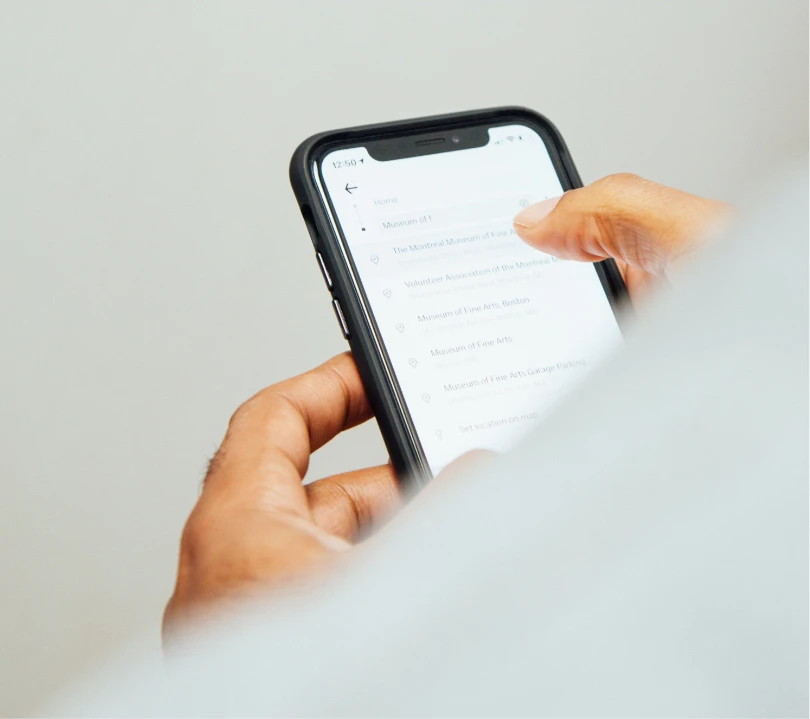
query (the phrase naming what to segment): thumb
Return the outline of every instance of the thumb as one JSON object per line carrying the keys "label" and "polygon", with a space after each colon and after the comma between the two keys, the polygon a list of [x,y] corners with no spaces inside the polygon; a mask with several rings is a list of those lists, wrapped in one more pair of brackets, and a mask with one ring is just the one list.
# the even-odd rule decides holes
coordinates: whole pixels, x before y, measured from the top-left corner
{"label": "thumb", "polygon": [[549,199],[526,208],[514,220],[515,231],[522,239],[536,248],[562,259],[592,262],[612,258],[652,274],[662,274],[669,263],[695,246],[702,236],[720,222],[728,212],[728,205],[664,186],[630,174],[616,174],[604,178],[588,186],[566,192],[563,196]]}

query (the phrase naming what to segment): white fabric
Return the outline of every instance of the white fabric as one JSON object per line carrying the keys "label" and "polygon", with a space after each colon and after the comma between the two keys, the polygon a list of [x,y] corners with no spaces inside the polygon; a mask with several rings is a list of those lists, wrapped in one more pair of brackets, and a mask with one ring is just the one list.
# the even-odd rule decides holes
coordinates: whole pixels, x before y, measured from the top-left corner
{"label": "white fabric", "polygon": [[230,628],[189,646],[173,667],[119,663],[51,708],[57,714],[356,716],[372,715],[603,716],[806,716],[808,711],[808,591],[807,172],[776,185],[763,210],[703,255],[630,335],[626,351],[572,397],[532,438],[480,474],[417,499],[395,522],[355,554],[349,571],[308,598],[274,599]]}

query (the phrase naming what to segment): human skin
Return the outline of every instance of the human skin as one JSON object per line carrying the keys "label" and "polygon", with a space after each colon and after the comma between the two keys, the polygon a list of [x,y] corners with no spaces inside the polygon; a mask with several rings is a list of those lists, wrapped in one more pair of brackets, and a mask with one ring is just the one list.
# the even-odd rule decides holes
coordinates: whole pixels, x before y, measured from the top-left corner
{"label": "human skin", "polygon": [[[208,620],[237,610],[245,598],[316,577],[403,505],[393,468],[388,464],[336,475],[303,485],[311,453],[342,432],[369,419],[373,414],[351,355],[344,352],[315,369],[266,388],[240,406],[232,416],[224,438],[209,467],[201,493],[182,534],[176,587],[163,615],[164,638],[178,635]],[[524,209],[515,219],[515,231],[527,244],[563,259],[588,262],[616,259],[634,304],[662,278],[670,264],[688,252],[729,215],[728,206],[627,174],[618,174]]]}

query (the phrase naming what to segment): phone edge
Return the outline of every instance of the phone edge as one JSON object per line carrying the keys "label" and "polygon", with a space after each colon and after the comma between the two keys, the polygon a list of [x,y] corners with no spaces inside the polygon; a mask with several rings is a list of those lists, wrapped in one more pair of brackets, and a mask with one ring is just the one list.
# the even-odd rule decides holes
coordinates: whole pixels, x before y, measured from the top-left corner
{"label": "phone edge", "polygon": [[[432,477],[424,459],[404,428],[396,392],[389,382],[386,369],[380,356],[370,328],[366,323],[360,299],[339,252],[340,241],[332,235],[331,223],[316,184],[310,174],[315,157],[325,146],[388,133],[414,132],[448,124],[498,122],[508,118],[524,118],[541,127],[549,134],[571,190],[583,185],[567,145],[557,127],[545,116],[528,108],[517,106],[504,106],[478,110],[438,115],[344,128],[315,134],[303,141],[295,150],[290,161],[289,174],[292,189],[306,223],[312,222],[318,237],[311,237],[316,252],[326,260],[334,284],[329,294],[340,303],[350,329],[347,339],[399,482],[403,490],[415,490],[427,484]],[[610,259],[594,264],[620,326],[628,298],[627,291],[615,261]]]}

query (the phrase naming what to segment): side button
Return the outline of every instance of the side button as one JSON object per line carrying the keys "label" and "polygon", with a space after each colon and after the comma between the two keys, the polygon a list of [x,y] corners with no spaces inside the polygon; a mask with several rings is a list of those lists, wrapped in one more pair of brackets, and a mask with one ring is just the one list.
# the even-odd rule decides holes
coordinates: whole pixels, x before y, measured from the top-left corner
{"label": "side button", "polygon": [[345,339],[349,340],[350,334],[349,329],[342,309],[338,300],[333,298],[332,304],[337,318]]}
{"label": "side button", "polygon": [[317,252],[316,254],[317,260],[327,287],[331,291],[333,288],[333,284],[330,275],[328,271],[323,257],[321,253]]}

